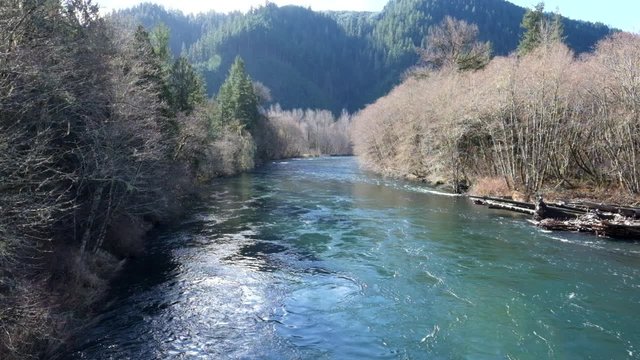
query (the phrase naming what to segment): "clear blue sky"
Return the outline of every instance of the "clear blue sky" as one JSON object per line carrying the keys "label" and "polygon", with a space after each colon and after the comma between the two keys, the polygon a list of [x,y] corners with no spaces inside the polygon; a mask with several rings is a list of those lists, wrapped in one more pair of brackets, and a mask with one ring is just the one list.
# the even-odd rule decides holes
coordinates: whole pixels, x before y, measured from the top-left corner
{"label": "clear blue sky", "polygon": [[[546,0],[546,10],[551,11],[559,10],[562,15],[570,18],[595,22],[601,22],[626,31],[640,33],[640,0]],[[265,3],[265,0],[146,0],[160,4],[168,8],[181,10],[188,13],[201,12],[211,10],[219,12],[227,12],[235,10],[245,11],[252,7],[256,7]],[[380,11],[388,0],[272,0],[279,5],[294,4],[309,7],[315,10],[357,10]],[[95,0],[106,10],[130,7],[144,1],[138,0]],[[508,0],[511,2],[524,7],[533,7],[540,0]]]}
{"label": "clear blue sky", "polygon": [[[558,9],[561,15],[569,18],[603,23],[623,30],[637,33],[640,32],[640,0],[608,0],[604,1],[600,0],[544,0],[546,11],[553,11]],[[520,6],[531,8],[541,1],[537,0],[507,0]]]}

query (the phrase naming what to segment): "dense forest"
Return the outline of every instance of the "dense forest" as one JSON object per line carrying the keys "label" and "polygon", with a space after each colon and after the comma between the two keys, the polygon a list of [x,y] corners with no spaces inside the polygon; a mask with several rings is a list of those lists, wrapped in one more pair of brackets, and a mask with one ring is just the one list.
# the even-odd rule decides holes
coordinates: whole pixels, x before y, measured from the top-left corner
{"label": "dense forest", "polygon": [[[390,93],[358,114],[353,130],[356,152],[366,166],[378,172],[444,184],[458,191],[470,190],[479,195],[508,196],[526,200],[539,193],[566,195],[570,197],[600,197],[631,202],[640,194],[639,152],[640,66],[640,36],[628,33],[616,33],[598,42],[594,52],[579,57],[563,42],[562,23],[544,13],[542,4],[524,15],[522,23],[526,31],[521,38],[517,51],[507,56],[496,57],[489,62],[478,62],[476,67],[462,67],[482,43],[477,36],[477,27],[455,20],[442,22],[440,31],[431,31],[425,54],[442,58],[441,65],[415,69],[407,79]],[[439,41],[443,34],[462,41]],[[438,44],[447,45],[431,49]]]}
{"label": "dense forest", "polygon": [[[210,94],[217,92],[236,56],[240,55],[245,59],[248,72],[258,81],[270,88],[274,103],[279,103],[284,109],[307,108],[329,109],[337,115],[344,109],[352,113],[383,95],[400,82],[404,72],[419,61],[418,49],[424,47],[428,30],[441,22],[446,15],[478,25],[480,39],[490,42],[495,55],[506,55],[515,50],[523,30],[520,25],[526,10],[503,0],[391,0],[380,13],[354,12],[334,12],[318,13],[305,8],[290,6],[279,7],[269,3],[246,14],[236,13],[225,15],[212,12],[205,14],[187,16],[177,11],[168,11],[156,5],[146,4],[118,12],[114,16],[141,24],[150,29],[163,23],[173,34],[171,49],[177,54],[182,54],[189,58],[203,74]],[[614,30],[604,25],[561,18],[567,45],[576,53],[591,51],[596,43]]]}

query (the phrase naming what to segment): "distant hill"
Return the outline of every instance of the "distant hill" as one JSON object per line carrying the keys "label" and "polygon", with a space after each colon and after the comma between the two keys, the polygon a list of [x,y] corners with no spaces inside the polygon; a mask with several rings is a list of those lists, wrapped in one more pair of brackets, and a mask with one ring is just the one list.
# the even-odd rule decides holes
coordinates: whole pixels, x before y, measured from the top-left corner
{"label": "distant hill", "polygon": [[[171,29],[172,36],[170,45],[174,53],[187,55],[203,74],[210,94],[215,94],[222,83],[234,58],[241,55],[251,76],[270,88],[275,102],[279,102],[285,108],[325,108],[339,113],[343,108],[354,112],[383,95],[399,82],[402,74],[418,60],[415,49],[421,46],[428,28],[441,22],[446,15],[479,25],[481,40],[491,41],[495,55],[505,55],[515,50],[522,32],[520,24],[526,9],[502,0],[391,0],[380,13],[356,12],[316,12],[300,7],[291,6],[279,7],[274,4],[268,4],[247,13],[185,15],[175,11],[168,11],[157,5],[145,4],[115,13],[115,17],[132,19],[150,29],[162,22]],[[567,44],[578,53],[590,51],[596,42],[616,30],[600,24],[562,18]]]}

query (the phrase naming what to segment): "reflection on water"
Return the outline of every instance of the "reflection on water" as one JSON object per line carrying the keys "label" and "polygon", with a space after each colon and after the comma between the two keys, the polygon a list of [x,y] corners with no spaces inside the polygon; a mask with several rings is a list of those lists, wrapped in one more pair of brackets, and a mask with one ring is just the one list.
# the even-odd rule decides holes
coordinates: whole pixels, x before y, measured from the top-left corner
{"label": "reflection on water", "polygon": [[327,158],[274,163],[256,173],[215,181],[211,198],[178,227],[161,230],[145,257],[131,262],[124,278],[115,286],[113,302],[95,326],[80,336],[77,347],[57,358],[94,359],[150,359],[183,358],[224,359],[439,359],[640,358],[640,325],[635,318],[640,299],[640,249],[638,244],[617,243],[588,236],[542,232],[528,225],[522,217],[471,205],[466,199],[429,193],[429,189],[412,184],[382,179],[359,171],[353,158]]}

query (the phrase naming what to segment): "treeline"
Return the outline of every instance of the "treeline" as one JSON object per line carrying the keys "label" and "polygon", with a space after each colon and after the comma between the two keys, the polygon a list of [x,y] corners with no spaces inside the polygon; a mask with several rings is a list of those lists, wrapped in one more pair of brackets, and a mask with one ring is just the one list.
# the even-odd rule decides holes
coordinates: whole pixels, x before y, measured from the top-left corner
{"label": "treeline", "polygon": [[238,55],[247,60],[247,68],[254,78],[270,88],[275,100],[285,108],[314,108],[329,109],[338,115],[342,109],[354,110],[370,99],[368,93],[356,90],[372,85],[366,75],[375,72],[374,63],[366,51],[366,40],[347,36],[344,30],[328,15],[300,7],[292,6],[279,7],[272,3],[268,3],[203,34],[201,38],[187,49],[188,56],[202,71],[208,87],[214,90],[221,84],[233,58]]}
{"label": "treeline", "polygon": [[[98,16],[97,8],[88,1],[30,1],[6,0],[0,7],[0,323],[0,359],[26,358],[58,340],[73,321],[68,312],[78,316],[89,313],[91,304],[106,288],[106,283],[117,269],[121,259],[140,250],[139,239],[149,225],[179,210],[177,205],[200,170],[193,158],[195,153],[177,145],[192,133],[208,132],[197,109],[205,91],[195,83],[197,95],[183,91],[192,69],[183,60],[166,64],[146,32],[142,28],[134,33],[121,33]],[[190,146],[203,151],[198,143],[190,141]]]}
{"label": "treeline", "polygon": [[524,15],[523,25],[527,30],[516,53],[506,57],[498,57],[476,70],[466,70],[451,62],[451,66],[425,68],[414,71],[401,85],[356,116],[353,133],[356,153],[367,167],[386,174],[423,179],[435,183],[445,183],[462,192],[470,185],[476,186],[473,191],[486,194],[495,191],[497,196],[512,192],[526,198],[542,190],[612,188],[627,194],[640,194],[640,95],[640,36],[627,33],[617,33],[599,42],[592,53],[578,57],[562,42],[561,25],[542,13],[542,5]]}

